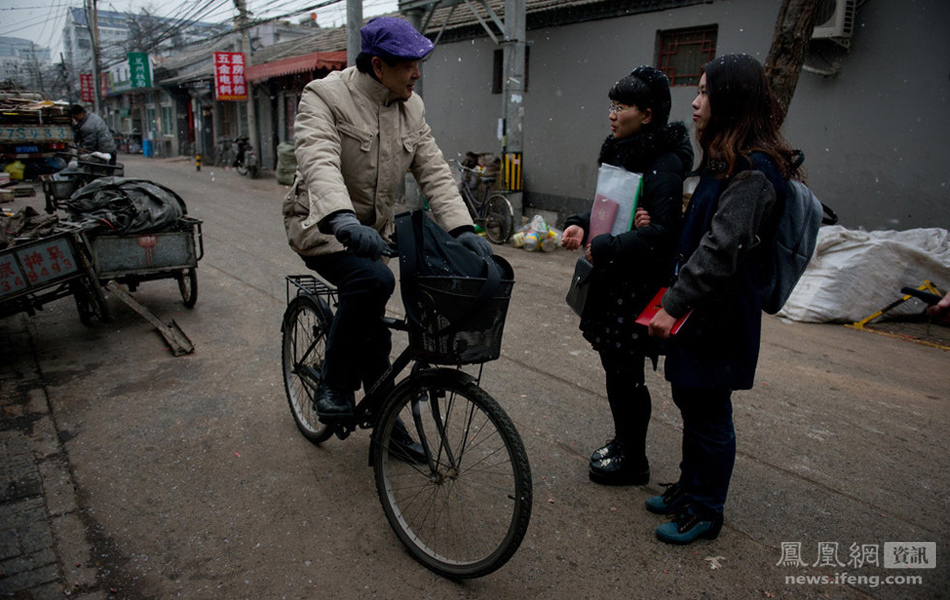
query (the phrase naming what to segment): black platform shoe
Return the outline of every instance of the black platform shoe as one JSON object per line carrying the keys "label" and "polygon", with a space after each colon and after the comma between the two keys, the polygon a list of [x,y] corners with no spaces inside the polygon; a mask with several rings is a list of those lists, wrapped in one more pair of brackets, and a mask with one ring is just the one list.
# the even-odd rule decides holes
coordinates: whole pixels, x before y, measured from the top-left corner
{"label": "black platform shoe", "polygon": [[601,461],[621,454],[621,444],[618,438],[613,438],[615,439],[608,440],[605,445],[599,448],[592,453],[590,461],[593,466],[593,464]]}
{"label": "black platform shoe", "polygon": [[638,485],[644,485],[650,482],[650,471],[648,462],[644,457],[638,460],[629,459],[624,453],[595,462],[590,464],[589,475],[590,480],[601,485],[623,486]]}

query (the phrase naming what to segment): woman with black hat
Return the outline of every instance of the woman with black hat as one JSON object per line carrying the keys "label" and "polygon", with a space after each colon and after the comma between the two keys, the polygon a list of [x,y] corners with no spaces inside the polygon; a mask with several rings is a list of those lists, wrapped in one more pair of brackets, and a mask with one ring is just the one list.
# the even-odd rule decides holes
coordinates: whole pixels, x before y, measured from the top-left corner
{"label": "woman with black hat", "polygon": [[594,269],[590,292],[580,326],[584,336],[599,353],[606,375],[606,390],[614,424],[614,437],[592,453],[588,476],[594,482],[607,485],[645,485],[651,477],[646,454],[646,436],[652,407],[649,393],[645,384],[644,359],[649,356],[656,367],[657,345],[647,334],[646,328],[635,323],[636,317],[671,272],[674,247],[680,234],[684,177],[692,167],[693,153],[686,127],[681,123],[668,123],[671,101],[668,77],[653,67],[641,66],[616,83],[607,94],[611,102],[608,116],[612,132],[603,143],[598,161],[642,174],[642,189],[638,204],[650,213],[650,225],[615,235],[605,234],[589,239],[590,212],[567,218],[561,244],[571,250],[584,246]]}

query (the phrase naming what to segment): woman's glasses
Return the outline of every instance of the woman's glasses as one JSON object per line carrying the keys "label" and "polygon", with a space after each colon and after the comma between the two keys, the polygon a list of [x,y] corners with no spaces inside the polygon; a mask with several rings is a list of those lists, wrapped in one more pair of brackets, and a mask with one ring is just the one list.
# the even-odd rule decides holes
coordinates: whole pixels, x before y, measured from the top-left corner
{"label": "woman's glasses", "polygon": [[612,102],[609,107],[609,114],[618,114],[629,109],[633,106],[628,106],[616,103],[617,102]]}

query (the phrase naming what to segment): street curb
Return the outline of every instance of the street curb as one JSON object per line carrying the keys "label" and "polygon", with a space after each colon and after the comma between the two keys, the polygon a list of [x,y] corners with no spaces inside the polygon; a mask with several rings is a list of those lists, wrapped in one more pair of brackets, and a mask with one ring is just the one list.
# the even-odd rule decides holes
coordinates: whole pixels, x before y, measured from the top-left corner
{"label": "street curb", "polygon": [[28,316],[17,315],[4,320],[6,342],[0,353],[0,595],[31,599],[73,597],[79,600],[102,600],[106,593],[95,590],[98,586],[92,546],[87,537],[65,449],[59,439],[45,387],[35,358],[14,357],[9,354],[15,349],[32,348]]}

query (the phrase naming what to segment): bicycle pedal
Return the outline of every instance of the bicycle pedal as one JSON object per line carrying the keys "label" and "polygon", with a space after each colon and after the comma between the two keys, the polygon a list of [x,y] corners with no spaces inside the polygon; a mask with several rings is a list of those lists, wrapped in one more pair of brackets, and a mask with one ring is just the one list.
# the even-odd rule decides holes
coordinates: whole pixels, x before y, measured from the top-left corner
{"label": "bicycle pedal", "polygon": [[352,430],[346,427],[342,426],[335,426],[333,432],[335,436],[341,440],[345,440],[351,434]]}

